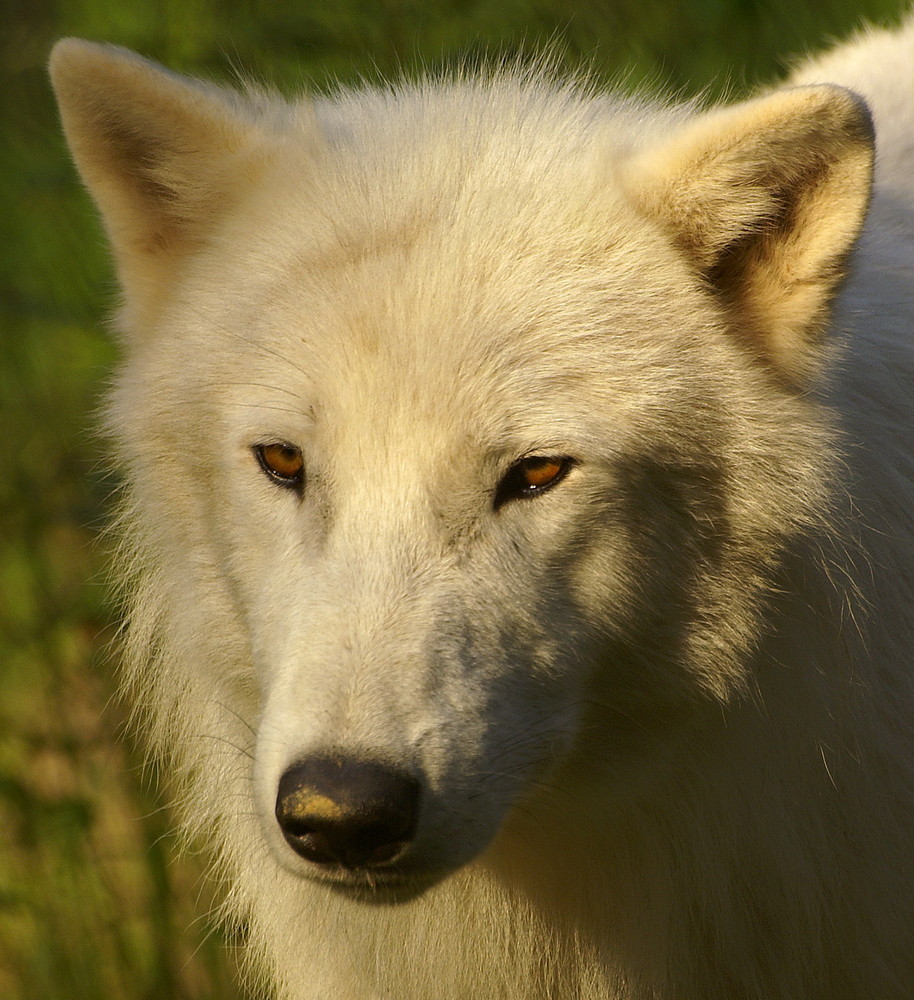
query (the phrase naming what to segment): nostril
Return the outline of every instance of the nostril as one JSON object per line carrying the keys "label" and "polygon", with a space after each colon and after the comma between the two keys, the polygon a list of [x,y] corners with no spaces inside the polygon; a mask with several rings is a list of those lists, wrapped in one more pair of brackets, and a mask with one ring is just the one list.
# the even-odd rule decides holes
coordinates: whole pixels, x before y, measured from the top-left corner
{"label": "nostril", "polygon": [[289,768],[280,779],[275,810],[277,820],[287,842],[303,858],[317,865],[368,868],[392,863],[400,857],[414,837],[419,812],[420,786],[415,778],[384,763],[334,755],[310,757]]}

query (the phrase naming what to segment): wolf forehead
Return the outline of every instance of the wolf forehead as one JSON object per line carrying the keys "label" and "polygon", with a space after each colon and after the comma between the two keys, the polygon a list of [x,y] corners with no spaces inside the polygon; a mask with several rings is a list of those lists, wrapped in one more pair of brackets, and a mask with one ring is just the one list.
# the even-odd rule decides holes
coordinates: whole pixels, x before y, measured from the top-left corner
{"label": "wolf forehead", "polygon": [[384,259],[385,265],[420,242],[455,262],[468,252],[482,266],[506,254],[543,263],[555,257],[582,258],[616,242],[613,221],[626,207],[614,181],[615,168],[650,132],[659,133],[668,116],[646,111],[636,120],[633,102],[618,100],[621,116],[613,113],[616,101],[579,98],[573,91],[550,91],[545,81],[527,90],[479,81],[434,90],[408,89],[400,102],[370,90],[336,102],[316,101],[307,125],[296,114],[288,124],[267,132],[267,168],[245,187],[250,206],[267,215],[273,212],[274,237],[281,232],[287,257],[308,269],[340,269],[370,259]]}
{"label": "wolf forehead", "polygon": [[[279,337],[290,362],[303,365],[324,388],[346,374],[408,380],[412,366],[421,366],[426,386],[436,370],[446,385],[463,376],[507,388],[519,377],[532,391],[539,372],[542,394],[605,367],[607,358],[641,367],[659,361],[664,332],[684,343],[683,309],[692,309],[704,328],[714,325],[698,281],[629,202],[616,177],[618,167],[649,134],[668,128],[677,110],[649,111],[633,100],[593,98],[540,81],[458,82],[434,89],[410,88],[395,94],[370,91],[312,104],[308,115],[287,105],[289,116],[272,130],[269,157],[187,279],[193,311],[208,301],[214,313],[212,337],[222,328],[243,354],[236,328],[267,343]],[[281,360],[262,350],[259,357],[267,368]]]}
{"label": "wolf forehead", "polygon": [[610,205],[613,165],[687,114],[685,109],[660,109],[627,97],[590,97],[574,86],[554,84],[543,74],[512,75],[505,73],[462,80],[446,80],[382,90],[365,90],[288,107],[292,118],[277,131],[291,156],[288,198],[304,208],[318,204],[333,230],[328,234],[358,257],[367,238],[370,249],[396,248],[441,221],[484,237],[492,228],[517,241],[535,221],[538,233],[555,248],[574,249],[591,229],[597,238]]}
{"label": "wolf forehead", "polygon": [[[232,395],[240,372],[256,373],[261,386],[245,389],[245,399],[262,398],[267,405],[294,406],[319,423],[347,418],[379,425],[382,418],[407,426],[417,421],[477,426],[482,439],[527,435],[531,447],[547,445],[540,435],[597,427],[593,406],[612,405],[617,423],[631,406],[642,410],[647,402],[679,411],[697,393],[708,395],[710,373],[727,374],[720,352],[727,346],[712,320],[698,305],[702,293],[680,287],[674,299],[669,272],[654,255],[632,253],[623,240],[596,259],[574,262],[543,254],[545,261],[519,253],[508,243],[501,253],[495,232],[485,257],[461,255],[443,221],[380,255],[369,252],[341,267],[320,266],[319,258],[335,256],[334,247],[316,252],[307,229],[289,234],[290,253],[272,276],[251,268],[238,251],[226,272],[204,277],[212,312],[205,312],[201,295],[188,314],[178,304],[173,317],[182,329],[180,338],[163,337],[157,350],[179,352],[191,362],[184,375],[196,371],[208,397],[220,381]],[[688,355],[696,355],[697,367],[683,363]],[[167,378],[176,378],[175,366],[168,367]]]}

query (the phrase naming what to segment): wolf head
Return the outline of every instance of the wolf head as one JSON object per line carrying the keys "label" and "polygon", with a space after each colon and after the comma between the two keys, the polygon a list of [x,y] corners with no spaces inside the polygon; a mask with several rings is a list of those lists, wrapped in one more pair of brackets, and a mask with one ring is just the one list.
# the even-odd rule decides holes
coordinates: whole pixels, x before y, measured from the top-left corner
{"label": "wolf head", "polygon": [[161,747],[198,788],[192,822],[225,839],[257,813],[264,861],[370,899],[402,899],[475,858],[514,825],[558,823],[557,796],[569,800],[594,780],[619,783],[704,710],[749,691],[761,612],[783,553],[813,525],[827,502],[826,421],[810,390],[824,359],[828,308],[865,215],[874,152],[867,110],[849,92],[824,86],[786,90],[726,110],[658,109],[628,98],[595,98],[529,73],[504,73],[291,103],[183,79],[121,50],[67,39],[56,47],[51,66],[67,138],[108,230],[124,292],[120,321],[126,355],[108,409],[128,485],[123,528],[131,616],[128,679]]}

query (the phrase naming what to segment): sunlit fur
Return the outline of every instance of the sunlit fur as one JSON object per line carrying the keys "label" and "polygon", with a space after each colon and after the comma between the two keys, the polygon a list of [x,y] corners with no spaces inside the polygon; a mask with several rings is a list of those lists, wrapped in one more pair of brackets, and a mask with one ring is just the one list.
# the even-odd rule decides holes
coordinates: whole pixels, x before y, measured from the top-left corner
{"label": "sunlit fur", "polygon": [[[914,452],[914,145],[914,23],[894,33],[871,33],[796,73],[797,85],[723,111],[605,95],[518,69],[291,102],[189,82],[120,50],[65,40],[51,65],[69,143],[111,236],[123,289],[123,361],[109,402],[108,425],[125,478],[119,567],[126,607],[124,686],[180,800],[184,827],[211,848],[231,888],[227,911],[248,926],[253,968],[282,1000],[909,1000],[914,994]],[[423,813],[406,861],[437,876],[428,890],[400,904],[350,900],[285,845],[272,814],[279,774],[300,756],[325,746],[391,758],[423,781]],[[566,477],[540,495],[492,503],[506,471],[529,455],[573,458]],[[302,449],[306,471],[300,495],[265,476],[253,449],[274,441]],[[868,115],[857,98],[820,82],[850,85],[870,103],[877,137],[876,181],[867,226],[854,250],[869,195],[872,147]]]}

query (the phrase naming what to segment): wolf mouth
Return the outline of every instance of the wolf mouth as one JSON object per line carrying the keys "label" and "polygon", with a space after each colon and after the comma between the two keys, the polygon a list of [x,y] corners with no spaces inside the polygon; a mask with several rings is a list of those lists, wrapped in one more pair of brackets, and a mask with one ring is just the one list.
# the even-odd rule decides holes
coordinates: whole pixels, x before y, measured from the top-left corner
{"label": "wolf mouth", "polygon": [[347,872],[348,877],[345,881],[334,879],[321,879],[321,884],[340,896],[359,903],[378,906],[395,906],[408,903],[418,898],[440,881],[441,874],[409,877],[411,878],[393,876],[383,879],[374,876],[369,879],[364,876],[353,878],[354,873]]}

